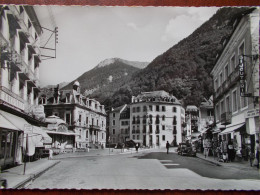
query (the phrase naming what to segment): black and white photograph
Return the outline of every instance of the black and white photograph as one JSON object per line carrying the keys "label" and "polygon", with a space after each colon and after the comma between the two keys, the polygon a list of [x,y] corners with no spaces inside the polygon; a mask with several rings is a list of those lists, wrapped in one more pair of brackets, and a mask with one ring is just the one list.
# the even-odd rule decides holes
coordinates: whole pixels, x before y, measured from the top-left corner
{"label": "black and white photograph", "polygon": [[81,189],[196,190],[260,190],[259,150],[259,7],[186,7],[164,6],[159,7],[147,6],[69,6],[47,5],[21,5],[1,4],[0,9],[0,183],[2,189]]}

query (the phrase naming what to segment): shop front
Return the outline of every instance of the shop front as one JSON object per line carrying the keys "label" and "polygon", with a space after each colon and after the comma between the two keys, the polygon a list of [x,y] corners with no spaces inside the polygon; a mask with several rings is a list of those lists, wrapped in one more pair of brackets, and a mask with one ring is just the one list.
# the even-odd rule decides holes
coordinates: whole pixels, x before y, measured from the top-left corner
{"label": "shop front", "polygon": [[52,143],[50,144],[45,144],[45,149],[53,149],[55,153],[66,152],[71,152],[75,150],[73,150],[76,146],[75,142],[75,138],[78,134],[77,135],[74,131],[68,130],[68,128],[64,120],[60,119],[60,118],[55,116],[51,116],[51,117],[46,118],[46,122],[48,123],[47,128],[45,131],[52,139]]}
{"label": "shop front", "polygon": [[33,156],[35,153],[35,148],[43,145],[44,141],[50,141],[50,137],[39,127],[34,126],[28,123],[25,119],[7,112],[0,110],[0,149],[1,147],[0,154],[0,164],[2,169],[9,166],[13,166],[17,164],[21,164],[25,160],[24,156]]}

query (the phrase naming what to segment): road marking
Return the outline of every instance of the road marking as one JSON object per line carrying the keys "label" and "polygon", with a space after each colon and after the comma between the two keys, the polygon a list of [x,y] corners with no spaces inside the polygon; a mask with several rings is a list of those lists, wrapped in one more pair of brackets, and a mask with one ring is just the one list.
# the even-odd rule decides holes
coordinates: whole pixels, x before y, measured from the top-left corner
{"label": "road marking", "polygon": [[179,166],[180,164],[171,163],[169,164],[162,164],[165,166],[173,166],[171,165],[175,166]]}

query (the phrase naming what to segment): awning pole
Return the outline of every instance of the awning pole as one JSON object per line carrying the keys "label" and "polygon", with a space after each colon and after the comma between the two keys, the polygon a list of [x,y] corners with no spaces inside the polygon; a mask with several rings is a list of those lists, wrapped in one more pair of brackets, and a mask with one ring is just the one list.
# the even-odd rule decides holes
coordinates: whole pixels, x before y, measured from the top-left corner
{"label": "awning pole", "polygon": [[[26,148],[24,158],[25,156],[26,157],[28,150],[27,148],[29,147],[27,147],[28,143],[28,132],[26,135]],[[23,175],[25,175],[26,167],[26,158],[25,158],[24,167],[24,171]]]}

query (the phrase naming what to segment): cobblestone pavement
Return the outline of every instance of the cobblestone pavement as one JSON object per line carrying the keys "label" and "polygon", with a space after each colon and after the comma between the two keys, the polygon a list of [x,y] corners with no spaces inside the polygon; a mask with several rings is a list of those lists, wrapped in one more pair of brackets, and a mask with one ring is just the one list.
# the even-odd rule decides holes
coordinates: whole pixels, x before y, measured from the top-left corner
{"label": "cobblestone pavement", "polygon": [[[189,168],[192,164],[199,163],[201,168],[209,171],[217,167],[221,168],[219,169],[220,173],[222,166],[216,166],[206,161],[196,158],[191,158],[179,157],[179,162],[175,161],[175,156],[179,156],[175,153],[166,154],[165,150],[158,150],[156,151],[151,151],[153,155],[157,155],[156,152],[160,152],[156,158],[146,158],[146,155],[150,155],[148,151],[147,152],[129,153],[124,155],[86,156],[79,158],[65,158],[60,160],[61,162],[35,180],[28,188],[31,189],[37,188],[42,189],[51,189],[55,188],[64,189],[134,189],[208,189],[236,190],[260,190],[259,180],[255,179],[219,179],[206,177],[199,174],[195,171]],[[229,170],[235,174],[236,170],[234,168]],[[223,169],[223,171],[227,171],[229,169]]]}

